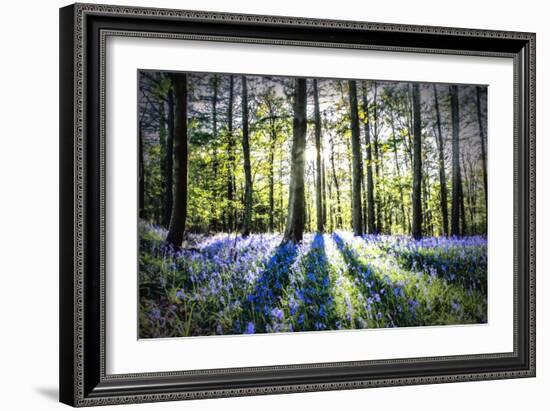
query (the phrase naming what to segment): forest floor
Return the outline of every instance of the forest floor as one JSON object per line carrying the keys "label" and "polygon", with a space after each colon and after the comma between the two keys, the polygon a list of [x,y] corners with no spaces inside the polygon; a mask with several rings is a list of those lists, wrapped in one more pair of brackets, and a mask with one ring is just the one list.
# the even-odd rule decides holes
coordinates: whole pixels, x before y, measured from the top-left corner
{"label": "forest floor", "polygon": [[165,246],[166,231],[141,221],[139,229],[140,239],[139,275],[140,295],[140,337],[144,338],[349,329],[487,323],[487,239],[481,236],[413,239],[403,236],[370,235],[355,238],[350,232],[336,232],[328,234],[306,234],[301,245],[288,244],[281,246],[281,234],[253,234],[246,238],[236,234],[189,235],[183,249],[174,251]]}

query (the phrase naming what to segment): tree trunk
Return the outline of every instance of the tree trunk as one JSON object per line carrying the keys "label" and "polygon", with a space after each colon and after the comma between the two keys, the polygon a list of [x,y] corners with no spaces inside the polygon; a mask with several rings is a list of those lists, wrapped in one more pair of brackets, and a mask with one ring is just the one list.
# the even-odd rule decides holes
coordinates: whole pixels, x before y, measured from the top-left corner
{"label": "tree trunk", "polygon": [[[353,228],[353,188],[352,173],[353,175],[352,166],[352,154],[350,140],[346,137],[343,138],[345,145],[346,149],[345,154],[346,158],[348,167],[346,178],[347,176],[349,180],[349,197],[350,217],[349,226]],[[342,101],[345,103],[345,100]]]}
{"label": "tree trunk", "polygon": [[357,236],[363,236],[361,183],[362,169],[361,149],[357,97],[357,90],[356,81],[350,79],[349,83],[350,120],[351,124],[352,163],[353,161],[352,187],[353,185],[352,194],[353,207],[352,212],[352,223],[354,234]]}
{"label": "tree trunk", "polygon": [[367,232],[371,234],[375,233],[375,209],[374,201],[372,159],[372,151],[370,139],[370,119],[368,107],[366,82],[362,81],[362,89],[363,109],[366,115],[364,123],[367,164],[366,162],[367,170],[367,188],[366,186],[367,194]]}
{"label": "tree trunk", "polygon": [[[327,204],[326,181],[326,176],[325,161],[323,157],[321,161],[321,162],[322,192],[322,214],[323,228],[325,228],[327,223]],[[321,145],[321,152],[323,153],[324,147],[323,149],[323,145]]]}
{"label": "tree trunk", "polygon": [[244,207],[244,214],[242,232],[243,237],[247,237],[250,233],[251,222],[252,218],[252,180],[250,156],[249,134],[248,121],[248,97],[246,76],[242,76],[242,129],[243,133],[242,140],[244,167],[245,180]]}
{"label": "tree trunk", "polygon": [[160,95],[158,97],[158,104],[159,124],[158,133],[160,153],[159,158],[160,184],[161,190],[160,203],[154,207],[155,223],[162,226],[167,227],[164,223],[164,218],[167,206],[163,200],[164,200],[163,196],[165,188],[165,182],[164,173],[165,167],[167,146],[166,145],[166,126],[167,120],[166,118],[164,96]]}
{"label": "tree trunk", "polygon": [[470,234],[474,234],[476,229],[475,224],[475,204],[473,201],[472,185],[473,175],[471,172],[471,166],[469,170],[467,167],[466,161],[464,157],[464,153],[462,153],[461,157],[463,173],[464,179],[464,183],[466,190],[465,198],[466,204],[467,209],[468,207],[469,220]]}
{"label": "tree trunk", "polygon": [[422,155],[421,124],[421,107],[419,85],[420,84],[416,83],[413,86],[413,129],[414,133],[413,140],[413,182],[412,205],[412,236],[419,239],[422,235],[422,198],[421,194],[422,178]]}
{"label": "tree trunk", "polygon": [[438,162],[440,186],[440,200],[442,219],[442,231],[445,236],[449,236],[448,215],[448,209],[447,188],[444,158],[444,143],[441,128],[441,122],[439,104],[436,85],[433,83],[434,102],[436,113],[437,138],[438,156]]}
{"label": "tree trunk", "polygon": [[293,141],[291,157],[291,174],[287,223],[283,239],[283,243],[289,242],[298,243],[302,241],[305,221],[305,194],[304,190],[305,186],[304,176],[307,121],[307,114],[306,110],[307,102],[306,78],[297,78],[295,81],[294,110],[293,133]]}
{"label": "tree trunk", "polygon": [[269,231],[272,232],[274,231],[274,164],[275,154],[276,132],[274,121],[276,121],[272,115],[271,120],[271,133],[269,151],[269,170],[268,174],[269,186],[269,212],[268,221]]}
{"label": "tree trunk", "polygon": [[379,233],[382,232],[381,215],[380,204],[381,200],[380,195],[380,167],[379,148],[378,117],[378,113],[377,82],[374,82],[374,88],[373,105],[374,111],[373,115],[374,133],[374,158],[376,181],[377,186],[375,192],[375,202],[376,206],[375,215],[376,226],[375,231]]}
{"label": "tree trunk", "polygon": [[461,189],[460,168],[459,157],[460,159],[459,134],[459,118],[458,95],[458,87],[454,85],[450,86],[451,108],[452,134],[452,195],[451,230],[450,234],[456,236],[460,234],[460,208],[460,193]]}
{"label": "tree trunk", "polygon": [[175,194],[169,227],[169,231],[167,235],[166,241],[173,246],[179,248],[181,245],[185,228],[187,212],[187,191],[188,169],[188,148],[187,125],[187,76],[183,73],[174,73],[172,75],[175,97],[175,121],[174,144]]}
{"label": "tree trunk", "polygon": [[212,80],[213,93],[212,100],[212,134],[213,154],[212,167],[213,177],[212,186],[211,213],[210,228],[216,230],[218,226],[218,222],[216,210],[218,202],[218,170],[219,164],[217,148],[218,148],[217,114],[218,90],[218,78],[215,74]]}
{"label": "tree trunk", "polygon": [[144,172],[145,168],[144,161],[143,135],[142,124],[140,121],[139,128],[139,137],[138,135],[139,141],[139,216],[142,220],[146,218],[145,213],[145,209],[144,205],[145,199],[145,185]]}
{"label": "tree trunk", "polygon": [[164,197],[163,201],[164,205],[163,222],[163,227],[169,227],[173,204],[173,175],[174,137],[174,92],[172,87],[169,88],[167,96],[167,126],[166,147],[164,167]]}
{"label": "tree trunk", "polygon": [[228,203],[227,210],[227,217],[228,231],[230,232],[234,231],[234,213],[233,206],[235,185],[234,174],[234,164],[235,160],[234,155],[234,148],[233,123],[234,78],[233,76],[230,76],[228,110],[227,114],[228,130],[228,137],[227,148],[228,164],[227,168],[228,173],[227,178],[227,199]]}
{"label": "tree trunk", "polygon": [[331,153],[330,154],[331,168],[333,180],[335,186],[336,196],[336,207],[335,228],[342,228],[342,216],[341,197],[339,183],[336,172],[334,154],[334,146],[332,137],[331,135],[330,140]]}
{"label": "tree trunk", "polygon": [[464,198],[463,189],[462,178],[462,174],[460,171],[459,176],[459,195],[460,217],[460,235],[464,236],[465,235],[467,234],[467,226],[465,209]]}
{"label": "tree trunk", "polygon": [[317,79],[313,79],[314,107],[315,135],[316,159],[316,205],[317,227],[317,231],[321,234],[324,230],[323,208],[322,201],[322,180],[321,157],[321,122],[319,104],[319,96]]}
{"label": "tree trunk", "polygon": [[406,215],[405,211],[404,198],[404,194],[399,163],[398,158],[397,141],[395,133],[395,129],[394,116],[393,108],[390,108],[390,116],[392,137],[393,145],[394,159],[398,180],[399,191],[400,199],[400,208],[401,214],[402,228],[406,231],[410,230]]}
{"label": "tree trunk", "polygon": [[328,216],[329,232],[333,232],[335,228],[334,219],[334,209],[332,199],[332,184],[329,179],[327,182],[328,198]]}
{"label": "tree trunk", "polygon": [[483,169],[482,171],[484,188],[485,200],[485,206],[487,210],[488,196],[487,174],[486,145],[486,139],[482,116],[481,103],[481,96],[482,90],[481,86],[476,86],[477,108],[477,112],[479,131],[480,141],[481,147],[482,165]]}
{"label": "tree trunk", "polygon": [[[363,170],[361,177],[361,181],[362,203],[362,215],[363,229],[363,233],[367,233],[367,202],[366,185],[366,180],[365,175]],[[364,157],[363,159],[363,163],[366,164]]]}
{"label": "tree trunk", "polygon": [[284,232],[285,225],[284,216],[284,201],[283,178],[283,155],[279,155],[279,199],[278,226],[279,232]]}

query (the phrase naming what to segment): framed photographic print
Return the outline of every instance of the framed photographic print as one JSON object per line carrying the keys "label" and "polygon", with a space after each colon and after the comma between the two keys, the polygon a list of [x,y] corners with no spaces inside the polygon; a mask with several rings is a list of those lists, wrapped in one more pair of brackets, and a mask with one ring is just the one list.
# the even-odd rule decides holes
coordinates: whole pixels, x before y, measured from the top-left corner
{"label": "framed photographic print", "polygon": [[61,229],[60,308],[60,400],[66,404],[80,406],[527,377],[535,376],[535,34],[526,33],[82,4],[60,9],[60,143]]}

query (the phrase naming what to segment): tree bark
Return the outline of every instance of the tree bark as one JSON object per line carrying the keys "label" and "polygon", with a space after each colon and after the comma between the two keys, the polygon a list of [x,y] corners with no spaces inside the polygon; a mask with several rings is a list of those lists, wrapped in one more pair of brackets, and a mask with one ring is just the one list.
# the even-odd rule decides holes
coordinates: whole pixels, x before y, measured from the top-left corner
{"label": "tree bark", "polygon": [[[322,189],[322,212],[323,228],[325,228],[327,224],[327,204],[326,181],[326,172],[325,161],[323,157],[321,161],[321,165]],[[323,149],[323,145],[321,145],[321,153],[323,153],[324,147]]]}
{"label": "tree bark", "polygon": [[413,140],[413,182],[412,205],[412,236],[419,239],[422,235],[422,198],[421,194],[422,180],[422,155],[421,124],[421,107],[419,85],[420,84],[416,83],[413,86],[413,129],[414,133]]}
{"label": "tree bark", "polygon": [[404,196],[404,192],[402,183],[400,167],[398,159],[397,141],[395,133],[395,129],[394,116],[393,108],[390,108],[390,116],[392,136],[393,145],[394,159],[398,180],[399,191],[400,197],[400,206],[402,225],[403,229],[406,231],[410,230],[406,215],[405,211]]}
{"label": "tree bark", "polygon": [[319,96],[317,79],[313,79],[314,109],[315,135],[316,159],[316,205],[317,231],[321,234],[324,230],[323,208],[322,197],[322,180],[321,157],[321,123],[319,103]]}
{"label": "tree bark", "polygon": [[248,97],[246,76],[242,76],[242,142],[244,166],[245,181],[244,206],[244,214],[242,232],[243,237],[247,237],[250,233],[252,214],[252,181],[250,155],[249,135],[248,120]]}
{"label": "tree bark", "polygon": [[450,235],[455,236],[460,235],[460,194],[461,190],[460,167],[459,159],[460,157],[459,134],[459,118],[458,95],[458,87],[454,85],[450,86],[451,108],[452,134],[452,199],[451,222],[451,230]]}
{"label": "tree bark", "polygon": [[291,174],[287,223],[283,239],[283,243],[289,242],[298,243],[302,241],[305,221],[305,180],[304,182],[305,164],[306,132],[307,128],[307,116],[306,109],[307,103],[306,78],[297,78],[295,81],[294,110],[293,133],[293,141],[291,157]]}
{"label": "tree bark", "polygon": [[143,137],[142,124],[140,121],[139,128],[139,137],[138,135],[139,143],[139,216],[141,219],[145,219],[145,186],[144,171],[145,169],[144,158]]}
{"label": "tree bark", "polygon": [[373,184],[372,155],[372,149],[370,139],[370,119],[368,105],[366,81],[362,81],[362,97],[363,109],[365,113],[365,119],[364,124],[366,153],[367,161],[366,165],[367,169],[367,188],[366,186],[367,194],[367,232],[371,234],[375,233],[375,212]]}
{"label": "tree bark", "polygon": [[167,125],[166,148],[164,167],[164,199],[163,201],[164,205],[163,226],[169,227],[172,212],[173,202],[173,168],[174,146],[174,93],[173,88],[170,86],[167,96]]}
{"label": "tree bark", "polygon": [[269,155],[269,170],[268,174],[269,186],[269,210],[268,223],[269,231],[272,232],[274,231],[274,166],[275,154],[276,132],[273,115],[270,120],[271,122],[271,133]]}
{"label": "tree bark", "polygon": [[330,154],[331,168],[333,180],[335,186],[336,196],[336,205],[335,228],[342,228],[342,217],[341,196],[339,182],[336,172],[334,154],[334,146],[332,136],[330,138],[330,146],[331,150]]}
{"label": "tree bark", "polygon": [[486,140],[485,130],[483,124],[482,112],[481,107],[481,98],[482,90],[481,86],[476,87],[477,108],[477,112],[479,131],[480,141],[481,147],[482,165],[483,169],[482,171],[484,188],[485,200],[485,206],[487,210],[488,196],[487,173],[486,144],[485,140]]}
{"label": "tree bark", "polygon": [[187,213],[187,191],[188,169],[187,106],[187,76],[183,73],[175,73],[171,75],[174,88],[175,98],[175,119],[174,144],[175,195],[167,237],[165,241],[178,249],[181,245],[185,228]]}
{"label": "tree bark", "polygon": [[360,138],[357,97],[357,90],[356,81],[350,80],[348,84],[349,88],[350,117],[351,129],[352,161],[353,170],[352,175],[352,200],[353,204],[352,215],[352,223],[354,235],[359,236],[363,236],[361,183],[362,169],[361,147]]}
{"label": "tree bark", "polygon": [[212,187],[211,214],[210,225],[211,229],[217,229],[218,225],[218,220],[216,210],[218,202],[218,171],[219,163],[217,150],[218,146],[217,112],[218,92],[218,76],[214,75],[212,79],[213,96],[212,97],[212,133],[213,155],[212,166],[213,178]]}
{"label": "tree bark", "polygon": [[373,107],[374,111],[373,114],[374,136],[374,158],[376,181],[377,186],[375,192],[375,208],[376,206],[375,214],[375,218],[376,224],[375,231],[379,233],[382,232],[381,215],[381,211],[380,184],[380,169],[379,146],[378,118],[378,86],[376,80],[374,83]]}
{"label": "tree bark", "polygon": [[459,175],[459,195],[460,217],[460,235],[464,236],[467,232],[467,225],[464,200],[464,195],[462,177],[462,172],[460,172]]}
{"label": "tree bark", "polygon": [[233,206],[235,186],[234,173],[234,164],[235,160],[234,155],[234,148],[233,123],[233,111],[234,89],[234,78],[231,74],[229,78],[230,82],[229,87],[229,96],[227,116],[228,128],[228,137],[227,148],[228,164],[227,169],[228,173],[227,178],[227,199],[228,203],[227,212],[227,219],[228,231],[232,232],[234,229],[234,213]]}
{"label": "tree bark", "polygon": [[440,186],[440,200],[442,219],[442,231],[445,236],[449,235],[448,216],[447,184],[446,179],[444,157],[444,143],[441,128],[441,122],[439,104],[436,85],[433,83],[434,100],[434,104],[436,112],[437,139],[438,155],[438,162]]}

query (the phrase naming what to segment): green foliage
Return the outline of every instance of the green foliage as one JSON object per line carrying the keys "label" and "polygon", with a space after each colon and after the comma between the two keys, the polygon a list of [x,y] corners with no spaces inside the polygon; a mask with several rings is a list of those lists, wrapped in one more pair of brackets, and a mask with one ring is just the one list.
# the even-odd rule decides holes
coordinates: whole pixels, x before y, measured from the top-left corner
{"label": "green foliage", "polygon": [[[239,231],[242,223],[244,208],[244,168],[241,142],[242,134],[239,77],[234,77],[232,121],[229,125],[229,75],[188,74],[188,133],[189,157],[187,230],[193,232]],[[357,82],[363,176],[366,181],[366,168],[371,165],[374,176],[374,210],[378,226],[375,231],[387,234],[409,234],[411,229],[412,157],[412,112],[410,84],[378,81]],[[292,78],[248,76],[249,114],[249,135],[253,188],[252,232],[282,231],[286,223],[293,125]],[[320,171],[324,173],[323,202],[327,217],[325,230],[351,229],[352,177],[350,113],[347,81],[333,80],[318,80],[321,118],[321,152],[322,170],[316,170],[312,95],[308,101],[308,131],[306,149],[306,232],[317,228],[315,206],[315,177]],[[168,73],[151,73],[148,90],[144,87],[147,102],[140,111],[141,116],[149,121],[144,144],[145,198],[143,217],[150,222],[162,224],[162,208],[172,209],[170,204],[163,204],[165,185],[164,164],[166,160],[168,133],[167,93],[171,91],[171,82]],[[483,172],[477,132],[474,87],[461,86],[461,137],[462,141],[461,168],[466,234],[482,234],[486,232],[486,213],[483,186]],[[441,192],[432,85],[421,85],[422,101],[422,192],[423,230],[425,235],[442,235]],[[442,85],[438,86],[449,209],[451,197],[450,158],[450,117],[448,88]],[[368,164],[366,153],[366,134],[368,129],[373,160]],[[362,181],[362,196],[366,199],[366,182]]]}

